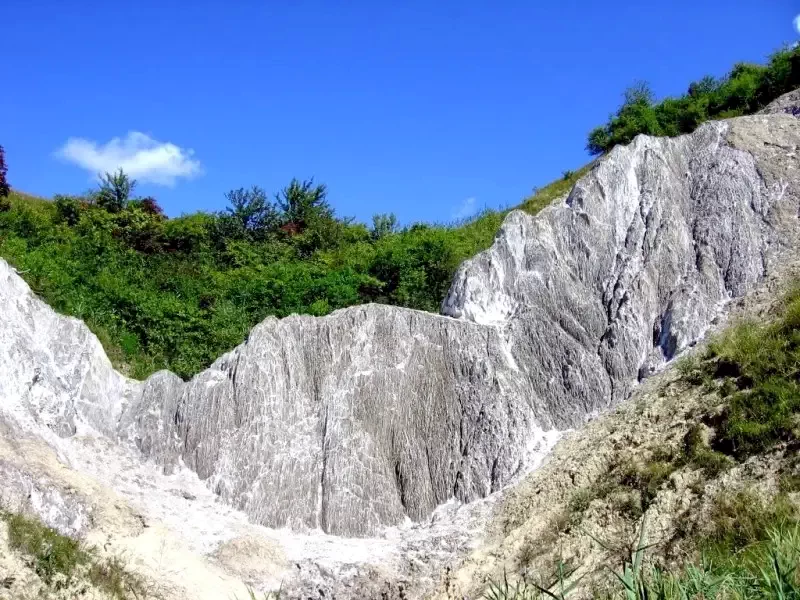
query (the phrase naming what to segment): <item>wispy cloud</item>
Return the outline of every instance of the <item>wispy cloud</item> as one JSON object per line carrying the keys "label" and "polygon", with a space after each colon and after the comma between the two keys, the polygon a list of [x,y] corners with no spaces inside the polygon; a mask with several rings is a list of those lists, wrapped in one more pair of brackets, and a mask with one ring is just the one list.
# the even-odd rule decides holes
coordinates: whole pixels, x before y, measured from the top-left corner
{"label": "wispy cloud", "polygon": [[452,211],[452,218],[458,220],[467,218],[474,215],[477,211],[476,198],[472,197],[468,197]]}
{"label": "wispy cloud", "polygon": [[202,173],[201,163],[193,158],[194,150],[184,149],[172,143],[158,141],[141,132],[131,131],[123,138],[116,137],[104,144],[82,138],[71,138],[56,152],[57,156],[71,162],[95,175],[106,172],[111,172],[121,168],[132,177],[141,181],[168,186],[173,186],[178,178],[192,178]]}
{"label": "wispy cloud", "polygon": [[797,15],[794,19],[793,24],[794,22],[794,26],[797,32],[800,34],[800,15]]}

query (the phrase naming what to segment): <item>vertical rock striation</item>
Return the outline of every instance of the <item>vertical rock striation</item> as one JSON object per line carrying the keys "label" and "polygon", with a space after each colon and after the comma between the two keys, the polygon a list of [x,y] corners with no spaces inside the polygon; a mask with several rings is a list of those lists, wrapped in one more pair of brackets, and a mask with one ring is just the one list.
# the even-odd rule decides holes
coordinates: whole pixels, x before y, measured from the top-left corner
{"label": "vertical rock striation", "polygon": [[613,149],[563,200],[533,217],[516,210],[508,215],[492,247],[461,266],[439,316],[390,306],[368,305],[341,310],[322,318],[300,316],[267,320],[254,328],[247,340],[188,383],[161,371],[140,384],[114,373],[95,338],[78,321],[58,316],[37,300],[5,263],[0,262],[0,394],[3,410],[21,422],[32,418],[62,437],[87,429],[118,437],[167,470],[187,464],[223,498],[261,523],[357,536],[370,535],[385,525],[425,518],[439,504],[453,497],[465,502],[482,497],[508,483],[547,449],[554,438],[550,431],[574,426],[627,395],[637,381],[701,336],[729,299],[746,293],[795,240],[800,192],[797,153],[800,142],[800,122],[784,113],[706,124],[693,134],[673,139],[637,138],[630,146]]}

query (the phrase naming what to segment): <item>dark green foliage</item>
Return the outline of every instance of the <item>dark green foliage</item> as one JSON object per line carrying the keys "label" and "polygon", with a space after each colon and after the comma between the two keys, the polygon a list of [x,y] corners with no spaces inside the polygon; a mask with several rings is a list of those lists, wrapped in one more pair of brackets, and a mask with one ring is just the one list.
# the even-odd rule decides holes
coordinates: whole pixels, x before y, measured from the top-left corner
{"label": "dark green foliage", "polygon": [[252,327],[269,315],[283,317],[293,313],[323,315],[342,307],[377,301],[437,312],[456,268],[465,259],[490,245],[505,213],[489,211],[459,226],[419,225],[399,229],[393,216],[381,216],[372,228],[336,217],[325,199],[325,187],[295,181],[279,195],[280,203],[270,203],[258,187],[230,193],[231,208],[223,214],[198,213],[167,220],[153,198],[140,199],[121,193],[122,203],[95,202],[96,194],[85,197],[58,196],[51,202],[12,193],[9,211],[0,212],[0,255],[20,269],[35,292],[61,312],[84,319],[101,340],[115,365],[126,365],[132,376],[143,377],[158,369],[169,368],[184,377],[191,376],[241,341]]}
{"label": "dark green foliage", "polygon": [[242,239],[246,237],[252,240],[263,240],[270,231],[274,231],[278,227],[279,217],[277,209],[272,203],[268,201],[266,193],[256,185],[249,190],[242,188],[224,194],[229,205],[225,214],[220,216],[220,232],[225,239]]}
{"label": "dark green foliage", "polygon": [[5,153],[4,149],[0,144],[0,199],[4,199],[9,195],[10,191],[10,187],[7,181],[7,166],[5,160]]}
{"label": "dark green foliage", "polygon": [[293,179],[278,195],[278,205],[282,213],[284,225],[294,225],[300,233],[316,222],[333,219],[333,211],[327,201],[327,189],[325,185],[314,186],[313,180],[303,181]]}
{"label": "dark green foliage", "polygon": [[58,219],[70,226],[76,225],[80,219],[80,199],[72,196],[61,195],[57,195],[53,198],[58,217]]}
{"label": "dark green foliage", "polygon": [[690,132],[707,120],[731,117],[756,112],[781,95],[794,89],[800,85],[800,48],[788,48],[774,53],[765,66],[742,63],[736,65],[727,76],[719,80],[707,76],[691,84],[686,95],[676,98],[667,98],[659,103],[655,103],[653,93],[645,83],[638,83],[625,92],[623,104],[605,125],[596,128],[589,133],[586,148],[593,155],[604,153],[619,144],[629,143],[638,134],[672,136]]}

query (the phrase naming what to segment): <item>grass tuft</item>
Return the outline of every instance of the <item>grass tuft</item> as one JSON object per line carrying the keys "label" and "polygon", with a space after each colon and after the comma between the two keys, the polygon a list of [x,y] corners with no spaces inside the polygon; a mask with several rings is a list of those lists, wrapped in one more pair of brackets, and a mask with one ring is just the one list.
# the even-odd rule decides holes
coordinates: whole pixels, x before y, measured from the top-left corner
{"label": "grass tuft", "polygon": [[[742,322],[732,327],[710,343],[702,362],[695,358],[681,359],[677,366],[680,374],[688,383],[713,380],[721,397],[726,398],[726,407],[716,426],[716,435],[712,445],[713,449],[726,455],[740,460],[769,450],[777,444],[798,441],[800,418],[800,293],[795,285],[781,303],[780,317],[774,322],[766,324],[753,321]],[[699,453],[694,458],[712,470],[725,466],[725,462],[717,455]]]}
{"label": "grass tuft", "polygon": [[2,518],[7,522],[9,541],[11,548],[18,550],[32,559],[34,571],[48,586],[61,586],[70,581],[77,567],[88,562],[88,556],[77,541],[62,535],[39,522],[19,514],[5,513]]}
{"label": "grass tuft", "polygon": [[100,559],[95,556],[92,551],[85,548],[76,540],[61,534],[37,520],[17,513],[1,512],[0,517],[6,522],[10,547],[28,557],[32,564],[34,571],[46,586],[56,590],[61,590],[70,584],[80,568],[86,567],[86,577],[91,584],[115,600],[142,599],[149,595],[143,581],[137,576],[129,572],[120,558]]}

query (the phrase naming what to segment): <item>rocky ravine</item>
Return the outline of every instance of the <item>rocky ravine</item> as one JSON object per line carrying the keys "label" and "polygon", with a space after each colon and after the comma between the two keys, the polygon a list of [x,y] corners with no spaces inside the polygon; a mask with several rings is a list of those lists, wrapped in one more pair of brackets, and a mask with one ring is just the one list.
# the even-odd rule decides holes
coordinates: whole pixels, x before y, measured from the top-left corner
{"label": "rocky ravine", "polygon": [[[565,199],[534,217],[515,211],[508,216],[492,248],[461,266],[440,316],[373,304],[342,310],[323,318],[268,319],[253,330],[246,341],[187,384],[165,371],[139,383],[115,373],[96,339],[80,321],[59,316],[38,300],[10,267],[0,261],[0,429],[8,451],[0,453],[0,480],[11,493],[5,502],[25,503],[51,524],[76,535],[116,536],[102,518],[107,498],[133,525],[116,540],[144,566],[154,570],[143,536],[159,531],[179,555],[216,582],[198,584],[193,597],[214,597],[240,579],[263,588],[285,579],[347,597],[365,581],[400,581],[412,598],[434,585],[437,569],[459,552],[480,542],[482,525],[496,496],[461,508],[457,506],[495,493],[537,463],[563,429],[573,427],[629,394],[638,380],[702,336],[730,298],[744,295],[773,270],[783,251],[795,246],[798,227],[800,122],[788,114],[771,114],[706,124],[693,134],[674,139],[640,138],[602,158]],[[435,512],[433,526],[416,525],[453,497],[456,501]],[[242,556],[260,556],[249,569]],[[154,575],[159,581],[176,583],[174,576]],[[357,541],[321,534],[368,537]],[[296,534],[262,527],[292,527]]]}

